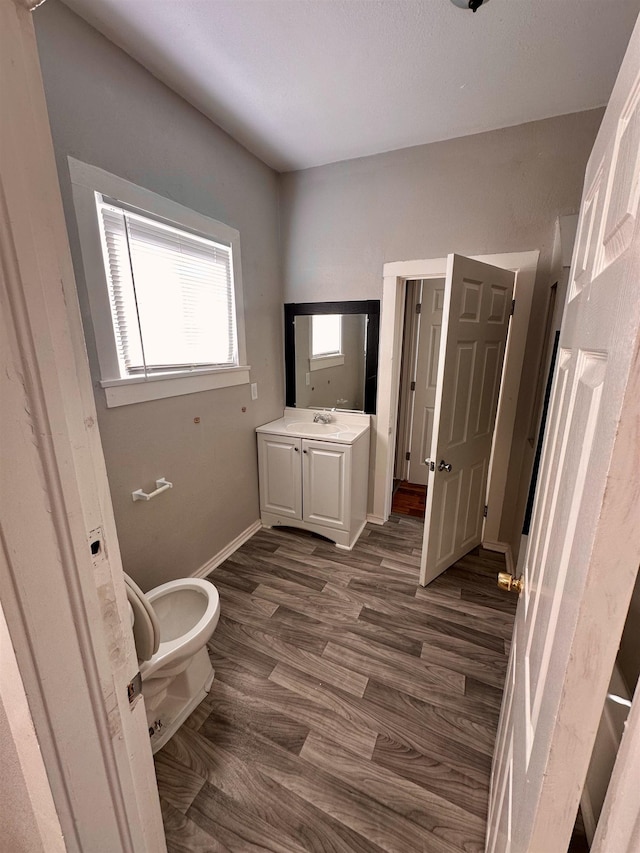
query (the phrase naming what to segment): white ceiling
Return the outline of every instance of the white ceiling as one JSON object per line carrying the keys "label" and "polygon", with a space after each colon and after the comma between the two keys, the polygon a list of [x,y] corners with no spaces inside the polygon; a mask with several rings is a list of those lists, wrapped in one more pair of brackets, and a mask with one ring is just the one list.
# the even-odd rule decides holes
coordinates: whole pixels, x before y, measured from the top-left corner
{"label": "white ceiling", "polygon": [[640,8],[640,0],[491,0],[474,14],[456,7],[448,0],[64,0],[74,10],[268,164],[283,172],[469,134],[605,105]]}

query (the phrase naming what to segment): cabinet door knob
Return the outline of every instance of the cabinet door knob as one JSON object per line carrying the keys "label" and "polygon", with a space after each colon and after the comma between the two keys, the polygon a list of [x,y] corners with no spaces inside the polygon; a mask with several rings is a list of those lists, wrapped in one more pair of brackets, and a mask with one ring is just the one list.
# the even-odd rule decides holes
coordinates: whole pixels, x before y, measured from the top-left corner
{"label": "cabinet door knob", "polygon": [[298,447],[294,447],[295,452],[299,452],[299,448]]}
{"label": "cabinet door knob", "polygon": [[306,448],[305,450],[304,448],[303,453],[305,453],[306,455],[307,451]]}

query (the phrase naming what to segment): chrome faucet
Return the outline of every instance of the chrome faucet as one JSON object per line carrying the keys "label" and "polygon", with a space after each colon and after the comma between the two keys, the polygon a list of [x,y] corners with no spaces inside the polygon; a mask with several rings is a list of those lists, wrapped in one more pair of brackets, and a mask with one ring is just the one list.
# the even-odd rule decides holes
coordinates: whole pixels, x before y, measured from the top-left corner
{"label": "chrome faucet", "polygon": [[332,419],[331,415],[326,411],[321,412],[316,412],[313,419],[314,423],[319,423],[326,424],[330,423]]}

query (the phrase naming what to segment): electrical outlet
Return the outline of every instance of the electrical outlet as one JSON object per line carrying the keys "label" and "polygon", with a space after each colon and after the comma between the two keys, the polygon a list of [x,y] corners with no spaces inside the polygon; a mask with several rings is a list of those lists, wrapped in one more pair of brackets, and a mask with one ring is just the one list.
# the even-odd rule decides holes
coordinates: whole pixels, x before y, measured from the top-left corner
{"label": "electrical outlet", "polygon": [[251,399],[253,400],[257,400],[258,398],[258,388],[257,383],[251,383]]}

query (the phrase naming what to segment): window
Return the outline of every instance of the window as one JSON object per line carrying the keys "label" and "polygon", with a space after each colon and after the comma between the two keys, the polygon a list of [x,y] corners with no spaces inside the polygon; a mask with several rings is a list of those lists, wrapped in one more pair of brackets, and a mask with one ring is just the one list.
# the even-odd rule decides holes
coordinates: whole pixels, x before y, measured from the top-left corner
{"label": "window", "polygon": [[239,241],[238,231],[114,176],[69,158],[82,252],[101,375],[108,407],[249,382],[249,370],[245,356]]}
{"label": "window", "polygon": [[311,316],[310,355],[310,370],[314,370],[337,366],[345,363],[342,351],[342,316],[338,314],[331,315],[315,315]]}
{"label": "window", "polygon": [[312,350],[311,355],[315,358],[323,356],[341,354],[341,315],[317,315],[312,317]]}
{"label": "window", "polygon": [[104,258],[119,361],[122,377],[144,374],[237,364],[233,282],[231,248],[125,210],[98,194],[97,204],[101,226]]}

